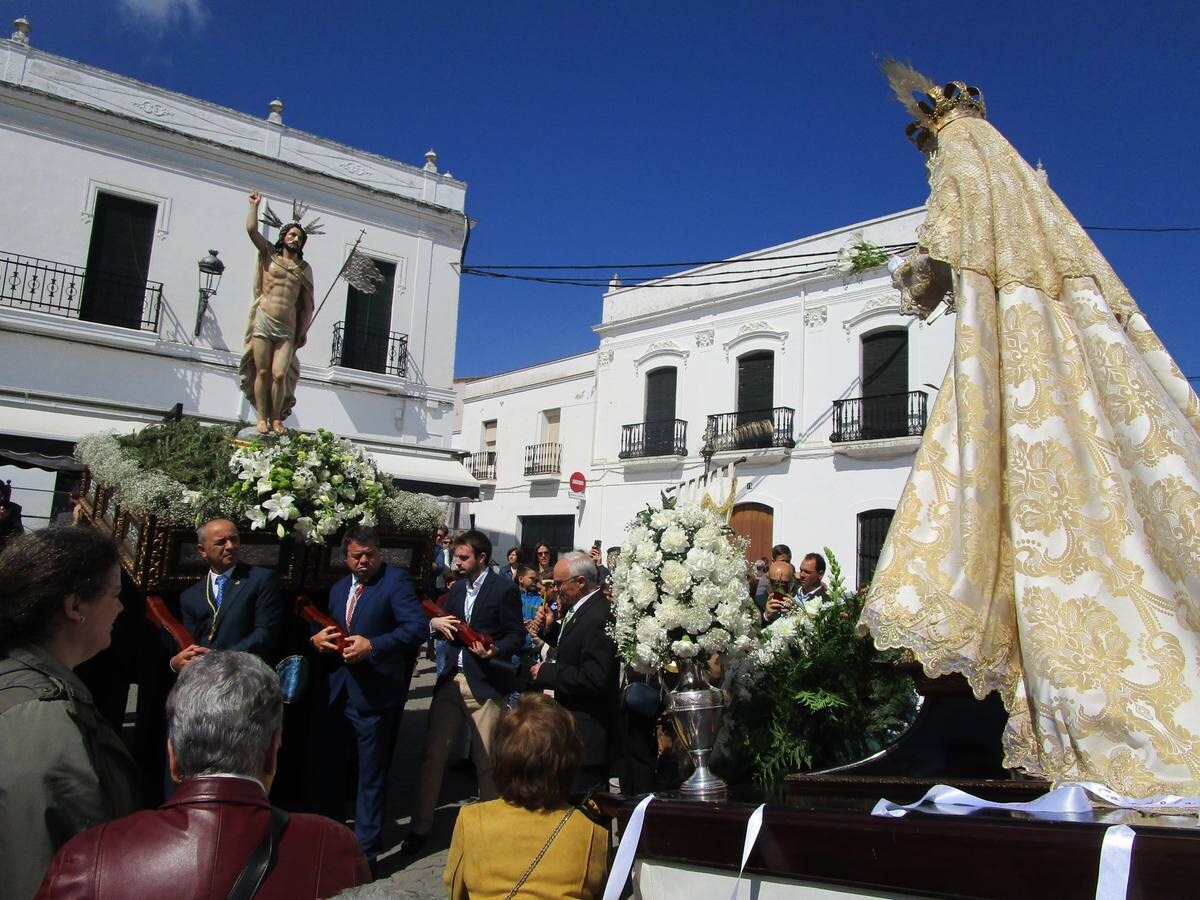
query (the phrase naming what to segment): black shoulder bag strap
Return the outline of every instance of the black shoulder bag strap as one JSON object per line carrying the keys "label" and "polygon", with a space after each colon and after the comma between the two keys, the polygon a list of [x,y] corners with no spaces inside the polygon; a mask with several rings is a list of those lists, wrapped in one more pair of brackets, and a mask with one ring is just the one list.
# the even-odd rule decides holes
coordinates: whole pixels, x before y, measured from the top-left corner
{"label": "black shoulder bag strap", "polygon": [[262,842],[255,848],[229,894],[229,900],[251,900],[257,893],[263,881],[273,866],[277,855],[277,846],[289,819],[289,815],[285,810],[272,806],[271,810],[270,827]]}

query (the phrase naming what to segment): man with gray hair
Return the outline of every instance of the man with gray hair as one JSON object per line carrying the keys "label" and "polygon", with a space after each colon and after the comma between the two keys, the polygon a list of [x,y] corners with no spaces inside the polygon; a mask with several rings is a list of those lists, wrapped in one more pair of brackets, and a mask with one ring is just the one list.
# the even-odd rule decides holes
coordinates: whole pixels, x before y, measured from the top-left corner
{"label": "man with gray hair", "polygon": [[576,774],[573,790],[584,791],[607,785],[610,741],[619,700],[617,647],[606,629],[612,618],[611,606],[599,589],[596,565],[586,552],[573,551],[559,557],[553,569],[554,585],[557,589],[562,621],[546,628],[543,637],[554,648],[548,660],[531,667],[534,688],[553,690],[555,699],[572,714],[584,749],[582,764]]}
{"label": "man with gray hair", "polygon": [[167,745],[171,776],[179,785],[173,797],[157,810],[140,812],[80,833],[61,848],[46,874],[38,897],[69,898],[128,896],[210,898],[228,898],[236,884],[258,884],[258,891],[242,894],[264,898],[326,897],[371,879],[367,862],[351,830],[319,815],[289,814],[273,807],[267,798],[274,777],[281,738],[282,700],[278,677],[260,658],[242,651],[213,651],[191,660],[183,669],[167,703],[169,737]]}

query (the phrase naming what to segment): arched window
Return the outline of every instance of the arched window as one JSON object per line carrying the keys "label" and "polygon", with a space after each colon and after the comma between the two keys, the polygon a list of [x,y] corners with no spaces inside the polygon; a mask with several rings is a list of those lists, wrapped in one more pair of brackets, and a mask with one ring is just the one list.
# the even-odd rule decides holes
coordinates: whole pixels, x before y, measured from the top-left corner
{"label": "arched window", "polygon": [[[736,408],[738,413],[760,413],[771,410],[774,405],[773,389],[774,379],[774,351],[764,350],[745,354],[737,358],[737,404]],[[763,416],[748,416],[748,421]],[[770,418],[769,414],[764,418]]]}
{"label": "arched window", "polygon": [[887,329],[864,335],[862,339],[862,439],[895,437],[908,434],[908,334],[906,329]]}
{"label": "arched window", "polygon": [[675,453],[675,433],[677,378],[677,369],[673,366],[664,366],[652,370],[646,373],[644,417],[645,456],[663,456]]}
{"label": "arched window", "polygon": [[889,528],[894,514],[893,509],[874,509],[859,513],[857,518],[858,526],[857,582],[860,588],[866,586],[871,581]]}

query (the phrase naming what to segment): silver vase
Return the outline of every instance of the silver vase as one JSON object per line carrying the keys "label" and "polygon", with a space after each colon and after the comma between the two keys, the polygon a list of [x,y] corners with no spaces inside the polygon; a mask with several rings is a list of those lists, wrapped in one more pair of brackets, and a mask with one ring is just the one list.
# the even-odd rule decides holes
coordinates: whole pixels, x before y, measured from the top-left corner
{"label": "silver vase", "polygon": [[694,762],[695,772],[680,786],[680,793],[689,798],[707,800],[724,798],[727,784],[708,769],[708,761],[721,724],[725,702],[722,690],[709,687],[700,676],[694,661],[682,660],[678,662],[680,677],[677,687],[667,694],[667,707],[677,735]]}

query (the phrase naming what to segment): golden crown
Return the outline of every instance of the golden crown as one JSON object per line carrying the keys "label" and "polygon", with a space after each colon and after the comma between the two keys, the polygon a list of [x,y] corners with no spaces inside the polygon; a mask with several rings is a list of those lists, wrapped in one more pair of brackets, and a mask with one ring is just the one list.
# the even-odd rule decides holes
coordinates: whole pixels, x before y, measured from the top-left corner
{"label": "golden crown", "polygon": [[[906,135],[919,149],[926,150],[935,134],[951,122],[961,118],[986,118],[986,107],[981,89],[958,80],[939,87],[928,78],[908,65],[889,58],[883,64],[884,71],[897,98],[915,118],[906,128]],[[926,99],[918,100],[913,96],[919,92]]]}

